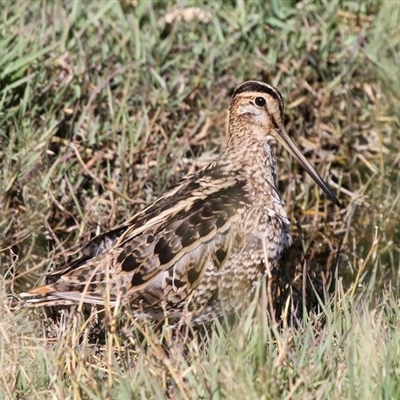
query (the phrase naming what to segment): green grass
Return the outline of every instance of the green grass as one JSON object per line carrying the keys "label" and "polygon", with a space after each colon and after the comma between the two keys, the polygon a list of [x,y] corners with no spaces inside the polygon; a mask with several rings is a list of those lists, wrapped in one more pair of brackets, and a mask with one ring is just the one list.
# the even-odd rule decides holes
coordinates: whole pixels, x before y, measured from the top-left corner
{"label": "green grass", "polygon": [[[0,358],[0,398],[166,398],[180,398],[395,399],[400,397],[399,327],[400,207],[399,185],[400,111],[400,3],[372,1],[313,2],[303,1],[235,2],[152,2],[148,1],[94,2],[10,2],[3,6],[0,23]],[[286,105],[286,126],[291,136],[334,189],[345,206],[340,210],[333,206],[285,151],[279,152],[279,185],[293,223],[294,248],[285,254],[280,268],[291,269],[289,261],[304,249],[309,280],[300,278],[293,288],[315,285],[320,297],[311,311],[289,325],[276,325],[257,301],[232,323],[218,323],[197,338],[178,339],[168,328],[163,333],[168,354],[151,326],[139,325],[121,310],[120,315],[84,316],[75,311],[62,313],[57,323],[40,311],[26,310],[14,295],[36,284],[44,273],[65,260],[63,251],[119,224],[154,199],[185,174],[201,167],[217,155],[225,140],[226,112],[233,89],[248,78],[271,82],[282,91]],[[94,333],[103,320],[106,327],[103,342]],[[190,13],[190,6],[201,7],[200,13]]]}

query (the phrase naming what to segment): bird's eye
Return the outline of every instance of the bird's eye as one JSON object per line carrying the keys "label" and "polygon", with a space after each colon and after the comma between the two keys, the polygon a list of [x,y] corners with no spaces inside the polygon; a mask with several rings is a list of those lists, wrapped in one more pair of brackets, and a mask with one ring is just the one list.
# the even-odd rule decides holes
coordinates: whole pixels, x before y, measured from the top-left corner
{"label": "bird's eye", "polygon": [[255,104],[259,107],[264,107],[266,105],[266,101],[264,97],[256,97],[255,102]]}

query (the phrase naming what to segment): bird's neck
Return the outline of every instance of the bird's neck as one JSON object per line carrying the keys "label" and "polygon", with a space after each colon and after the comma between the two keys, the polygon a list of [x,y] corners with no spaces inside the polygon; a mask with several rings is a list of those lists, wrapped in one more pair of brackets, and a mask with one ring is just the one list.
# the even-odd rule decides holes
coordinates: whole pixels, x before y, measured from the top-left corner
{"label": "bird's neck", "polygon": [[225,148],[220,157],[221,162],[228,163],[232,173],[240,175],[255,187],[265,191],[265,186],[272,187],[276,189],[277,185],[277,166],[274,152],[275,148],[273,138],[265,137],[261,140],[250,131],[246,132],[243,128],[238,132],[232,131]]}

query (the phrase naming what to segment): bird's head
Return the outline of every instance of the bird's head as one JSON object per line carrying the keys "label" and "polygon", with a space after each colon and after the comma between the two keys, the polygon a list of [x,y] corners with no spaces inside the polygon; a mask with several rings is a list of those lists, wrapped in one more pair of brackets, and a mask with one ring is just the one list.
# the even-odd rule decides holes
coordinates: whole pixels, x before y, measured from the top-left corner
{"label": "bird's head", "polygon": [[242,133],[250,132],[259,140],[264,143],[274,141],[281,143],[284,148],[294,157],[326,194],[334,204],[340,206],[340,202],[327,183],[321,177],[315,169],[304,156],[286,133],[283,122],[284,116],[284,105],[281,93],[274,86],[258,81],[247,81],[239,86],[234,92],[230,109],[230,127],[245,128]]}

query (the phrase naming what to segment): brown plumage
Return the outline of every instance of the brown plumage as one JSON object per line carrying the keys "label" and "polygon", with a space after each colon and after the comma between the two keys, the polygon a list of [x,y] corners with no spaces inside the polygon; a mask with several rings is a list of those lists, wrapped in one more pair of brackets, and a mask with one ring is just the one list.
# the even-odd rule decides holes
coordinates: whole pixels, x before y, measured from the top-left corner
{"label": "brown plumage", "polygon": [[27,301],[30,306],[84,303],[104,304],[105,298],[111,304],[129,304],[135,315],[149,317],[157,320],[166,316],[187,314],[194,324],[206,322],[232,309],[241,306],[258,282],[275,268],[285,246],[290,246],[289,222],[277,189],[276,162],[272,147],[278,140],[295,157],[335,204],[340,205],[337,197],[290,140],[283,127],[284,106],[281,94],[276,88],[262,82],[248,81],[239,86],[234,93],[230,108],[229,139],[223,151],[214,161],[198,172],[187,177],[165,193],[151,205],[132,217],[122,226],[98,236],[83,246],[81,258],[48,274],[44,285],[23,293],[21,297],[32,297]]}

